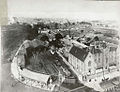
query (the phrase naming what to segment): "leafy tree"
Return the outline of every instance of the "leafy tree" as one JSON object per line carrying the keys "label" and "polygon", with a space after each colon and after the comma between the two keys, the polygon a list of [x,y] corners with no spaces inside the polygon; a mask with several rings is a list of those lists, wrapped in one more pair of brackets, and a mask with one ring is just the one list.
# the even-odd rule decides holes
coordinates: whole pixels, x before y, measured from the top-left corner
{"label": "leafy tree", "polygon": [[[26,39],[31,40],[33,40],[37,35],[38,37],[38,30],[37,25],[33,25],[33,29],[32,26],[30,24],[24,23],[23,22],[23,27],[24,25],[26,29],[29,34],[28,35],[26,38]],[[23,30],[24,30],[24,29],[23,28]]]}
{"label": "leafy tree", "polygon": [[43,35],[40,39],[40,40],[45,41],[49,41],[49,39],[47,35]]}
{"label": "leafy tree", "polygon": [[58,23],[55,23],[54,27],[55,25],[55,29],[58,29],[59,27]]}
{"label": "leafy tree", "polygon": [[57,40],[59,40],[63,38],[63,36],[59,33],[55,34],[56,41]]}
{"label": "leafy tree", "polygon": [[83,31],[85,30],[81,30],[81,33],[85,32]]}
{"label": "leafy tree", "polygon": [[75,25],[75,22],[73,22],[72,25]]}
{"label": "leafy tree", "polygon": [[46,27],[45,26],[44,22],[39,22],[37,25],[38,29],[40,27],[42,30]]}
{"label": "leafy tree", "polygon": [[48,29],[50,29],[50,25],[48,24],[47,24],[44,26]]}
{"label": "leafy tree", "polygon": [[99,41],[99,37],[97,36],[95,36],[94,39],[95,41]]}
{"label": "leafy tree", "polygon": [[55,48],[59,48],[58,49],[63,47],[63,43],[59,40],[52,40],[49,44],[49,46],[54,46]]}

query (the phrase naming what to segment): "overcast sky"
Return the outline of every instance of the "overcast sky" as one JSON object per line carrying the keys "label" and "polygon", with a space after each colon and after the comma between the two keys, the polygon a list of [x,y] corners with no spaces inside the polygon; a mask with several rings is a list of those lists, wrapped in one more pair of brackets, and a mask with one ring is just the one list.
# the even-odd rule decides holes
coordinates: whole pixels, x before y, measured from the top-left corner
{"label": "overcast sky", "polygon": [[34,17],[51,18],[59,18],[82,19],[97,19],[114,20],[118,20],[118,19],[120,15],[120,2],[118,1],[112,1],[114,2],[108,1],[91,1],[73,0],[8,0],[8,15],[11,16],[29,17]]}

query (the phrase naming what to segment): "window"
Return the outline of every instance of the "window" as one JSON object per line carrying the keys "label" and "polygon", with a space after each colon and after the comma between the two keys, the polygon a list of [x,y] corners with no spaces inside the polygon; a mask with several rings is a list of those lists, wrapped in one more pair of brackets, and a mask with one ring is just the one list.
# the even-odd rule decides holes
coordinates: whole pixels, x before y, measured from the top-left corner
{"label": "window", "polygon": [[107,69],[107,66],[104,68]]}
{"label": "window", "polygon": [[81,30],[81,33],[85,32],[83,31],[85,30]]}
{"label": "window", "polygon": [[91,73],[91,69],[89,69],[89,73]]}
{"label": "window", "polygon": [[98,60],[99,64],[100,62],[100,57]]}
{"label": "window", "polygon": [[88,66],[91,66],[91,61],[89,61],[88,64]]}

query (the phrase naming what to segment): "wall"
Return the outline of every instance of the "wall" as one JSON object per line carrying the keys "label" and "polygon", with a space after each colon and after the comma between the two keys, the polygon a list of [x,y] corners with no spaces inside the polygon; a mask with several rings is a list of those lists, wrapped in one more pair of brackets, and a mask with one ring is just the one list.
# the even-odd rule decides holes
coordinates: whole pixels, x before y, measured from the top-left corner
{"label": "wall", "polygon": [[[95,62],[94,63],[94,58],[92,54],[90,53],[89,53],[84,62],[86,63],[84,63],[85,65],[85,71],[86,75],[89,74],[94,74],[95,72],[95,67],[97,66]],[[88,63],[90,60],[91,64],[89,67]],[[90,69],[91,73],[89,71]]]}
{"label": "wall", "polygon": [[69,62],[79,74],[84,74],[84,63],[80,60],[75,57],[71,54],[69,52]]}

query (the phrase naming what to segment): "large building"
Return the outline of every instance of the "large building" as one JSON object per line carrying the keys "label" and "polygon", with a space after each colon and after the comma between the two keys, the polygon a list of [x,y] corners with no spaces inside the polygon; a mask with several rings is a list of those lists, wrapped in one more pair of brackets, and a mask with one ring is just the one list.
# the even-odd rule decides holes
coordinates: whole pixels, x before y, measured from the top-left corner
{"label": "large building", "polygon": [[80,48],[76,46],[73,46],[70,51],[69,58],[69,62],[73,67],[81,76],[81,80],[83,81],[87,80],[87,75],[94,74],[95,72],[95,68],[93,68],[97,65],[96,64],[94,61],[92,54],[88,51],[84,49]]}
{"label": "large building", "polygon": [[101,46],[93,46],[95,45],[91,46],[87,47],[87,46],[82,48],[82,47],[77,45],[73,45],[73,46],[70,51],[69,54],[69,62],[74,69],[80,76],[80,80],[83,81],[87,81],[91,80],[90,77],[90,76],[95,75],[97,78],[97,74],[101,76],[103,76],[103,73],[101,72],[105,72],[105,74],[109,73],[115,70],[119,70],[119,64],[118,55],[117,51],[118,53],[118,48],[113,46],[107,46],[103,45],[103,47]]}

